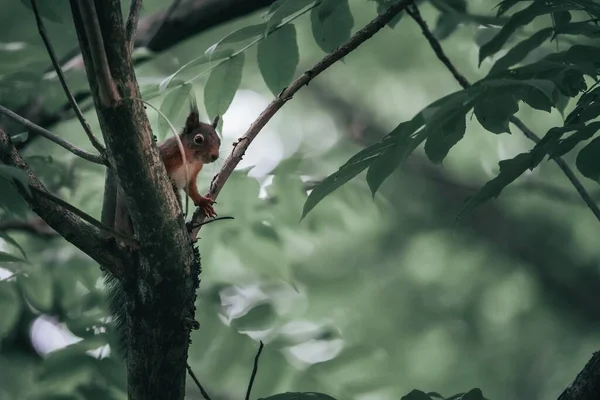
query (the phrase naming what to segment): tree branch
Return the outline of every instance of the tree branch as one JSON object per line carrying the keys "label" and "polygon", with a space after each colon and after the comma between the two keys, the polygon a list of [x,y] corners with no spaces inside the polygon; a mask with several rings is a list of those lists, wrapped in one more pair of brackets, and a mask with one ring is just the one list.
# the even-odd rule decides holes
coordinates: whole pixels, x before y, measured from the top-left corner
{"label": "tree branch", "polygon": [[186,367],[191,325],[189,321],[194,319],[194,303],[199,282],[200,265],[187,232],[176,197],[155,143],[143,103],[139,101],[140,95],[131,57],[125,39],[125,30],[120,0],[96,0],[95,11],[105,45],[106,60],[120,100],[108,105],[100,97],[93,69],[94,58],[86,45],[88,38],[84,21],[78,17],[76,0],[71,0],[75,25],[108,156],[126,203],[140,247],[121,288],[122,296],[119,300],[126,305],[117,317],[124,323],[127,360],[128,397],[132,400],[154,398],[182,399],[185,392]]}
{"label": "tree branch", "polygon": [[558,398],[558,400],[595,400],[600,398],[600,352],[595,352],[583,369],[577,376],[573,383],[568,386]]}
{"label": "tree branch", "polygon": [[[465,89],[471,86],[467,79],[459,73],[443,50],[440,44],[429,29],[426,22],[423,19],[416,5],[407,9],[407,12],[419,26],[435,54],[452,74],[460,85]],[[598,220],[600,222],[600,209],[566,162],[560,157],[553,157],[552,159],[558,166],[566,176]],[[519,128],[527,138],[536,143],[540,141],[539,137],[524,124],[520,119],[515,116],[510,116],[509,121]]]}
{"label": "tree branch", "polygon": [[[385,11],[356,33],[346,42],[333,51],[294,81],[275,98],[251,125],[247,131],[240,139],[218,173],[213,179],[208,194],[211,198],[216,199],[223,186],[241,160],[246,150],[262,129],[282,106],[293,98],[294,94],[313,79],[335,63],[347,55],[373,36],[397,15],[411,4],[414,0],[397,0]],[[197,208],[188,226],[193,240],[195,240],[201,227],[191,228],[194,226],[200,224],[204,221],[203,213]]]}
{"label": "tree branch", "polygon": [[104,165],[105,162],[102,156],[90,153],[70,143],[47,130],[39,126],[20,116],[8,109],[0,105],[0,114],[3,114],[8,117],[19,123],[25,127],[37,133],[74,154],[84,159],[93,163]]}
{"label": "tree branch", "polygon": [[105,151],[103,146],[95,137],[89,125],[86,121],[77,103],[68,87],[65,78],[50,41],[45,31],[45,27],[37,6],[37,0],[30,0],[36,21],[39,33],[44,43],[51,60],[53,66],[65,93],[69,102],[91,143],[97,149],[101,156],[104,156]]}
{"label": "tree branch", "polygon": [[120,100],[108,63],[102,33],[96,12],[96,9],[93,0],[78,0],[79,4],[79,10],[85,29],[85,34],[92,60],[91,64],[95,73],[95,76],[98,81],[97,85],[99,92],[100,98],[105,106],[110,106]]}
{"label": "tree branch", "polygon": [[[18,190],[31,206],[34,212],[40,216],[46,223],[68,241],[84,252],[117,277],[122,275],[124,260],[128,260],[125,255],[117,246],[116,242],[108,242],[103,239],[98,229],[86,223],[76,215],[41,196],[29,196],[19,184]],[[0,163],[11,166],[22,169],[28,176],[29,185],[41,191],[48,192],[44,186],[30,169],[13,145],[5,131],[0,130]]]}
{"label": "tree branch", "polygon": [[132,52],[135,45],[135,36],[137,28],[138,22],[143,0],[131,0],[128,18],[127,20],[125,37],[126,43],[129,53]]}

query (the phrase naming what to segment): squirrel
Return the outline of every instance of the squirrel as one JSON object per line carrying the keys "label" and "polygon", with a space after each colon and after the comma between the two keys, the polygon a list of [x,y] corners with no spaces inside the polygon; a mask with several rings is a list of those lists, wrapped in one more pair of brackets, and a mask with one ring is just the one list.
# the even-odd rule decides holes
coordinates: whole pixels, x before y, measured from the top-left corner
{"label": "squirrel", "polygon": [[[214,202],[211,198],[203,196],[198,192],[197,183],[197,176],[205,164],[218,160],[221,141],[216,131],[216,126],[218,122],[218,116],[211,125],[200,121],[198,109],[194,99],[190,103],[190,111],[183,129],[178,138],[170,137],[161,143],[158,147],[160,156],[165,166],[168,175],[176,190],[184,190],[194,203],[208,217],[216,216],[213,206]],[[114,226],[116,231],[133,237],[133,227],[122,190],[119,185],[117,192]],[[183,147],[187,164],[187,181],[186,178],[186,170],[178,142],[179,138]]]}
{"label": "squirrel", "polygon": [[[171,137],[162,142],[158,147],[160,156],[177,194],[179,190],[183,190],[203,212],[208,218],[216,215],[213,206],[214,202],[211,198],[202,196],[198,191],[196,180],[199,173],[205,164],[218,160],[221,141],[216,131],[218,116],[210,125],[200,121],[198,109],[193,97],[190,106],[190,110],[184,126],[178,137]],[[135,271],[132,271],[134,275],[129,275],[120,280],[109,274],[105,274],[108,296],[108,303],[117,336],[116,344],[123,356],[127,357],[127,349],[125,342],[127,335],[127,329],[125,325],[127,312],[126,292],[133,289],[135,282]],[[116,203],[114,213],[113,228],[122,236],[133,237],[133,227],[121,186],[117,183]],[[183,146],[187,167],[187,180],[185,167],[179,145],[179,140]],[[122,241],[131,248],[136,246],[132,246],[129,241]],[[181,199],[177,195],[179,203],[181,208]]]}

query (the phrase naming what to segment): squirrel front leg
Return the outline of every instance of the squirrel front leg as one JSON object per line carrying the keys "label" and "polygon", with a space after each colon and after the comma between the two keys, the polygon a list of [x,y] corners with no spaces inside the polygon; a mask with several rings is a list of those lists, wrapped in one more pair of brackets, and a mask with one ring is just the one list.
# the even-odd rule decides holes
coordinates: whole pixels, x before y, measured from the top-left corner
{"label": "squirrel front leg", "polygon": [[198,177],[196,173],[190,181],[187,187],[184,189],[188,195],[193,201],[195,205],[201,209],[205,215],[205,216],[209,218],[217,215],[213,207],[215,201],[209,197],[202,196],[199,192],[197,186],[196,178]]}

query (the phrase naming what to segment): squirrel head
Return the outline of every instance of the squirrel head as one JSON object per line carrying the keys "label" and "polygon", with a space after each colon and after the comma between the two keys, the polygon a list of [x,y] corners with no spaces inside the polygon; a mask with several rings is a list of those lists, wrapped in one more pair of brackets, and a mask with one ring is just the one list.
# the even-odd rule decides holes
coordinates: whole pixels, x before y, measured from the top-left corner
{"label": "squirrel head", "polygon": [[196,107],[192,104],[192,108],[188,116],[182,133],[180,137],[185,148],[193,153],[194,158],[200,159],[205,163],[210,163],[216,161],[219,156],[219,152],[221,141],[216,131],[216,127],[218,122],[218,116],[212,124],[203,123],[199,119],[199,114]]}

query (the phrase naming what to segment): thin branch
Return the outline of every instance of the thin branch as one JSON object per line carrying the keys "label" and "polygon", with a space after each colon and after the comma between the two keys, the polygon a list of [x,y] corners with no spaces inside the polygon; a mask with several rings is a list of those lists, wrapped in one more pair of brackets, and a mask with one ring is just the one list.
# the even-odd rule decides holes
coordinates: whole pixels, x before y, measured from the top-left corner
{"label": "thin branch", "polygon": [[39,12],[37,5],[37,0],[30,0],[36,21],[39,33],[44,43],[60,82],[71,106],[75,113],[91,143],[103,157],[105,153],[105,150],[102,144],[95,137],[89,125],[86,121],[76,101],[68,87],[67,83],[50,41],[46,33],[44,24]]}
{"label": "thin branch", "polygon": [[258,362],[261,354],[264,347],[264,345],[262,341],[259,342],[259,347],[257,353],[255,357],[253,369],[246,393],[245,400],[249,400],[256,375],[258,371]]}
{"label": "thin branch", "polygon": [[[27,200],[33,211],[37,214],[53,229],[68,241],[87,254],[116,277],[120,277],[125,269],[124,265],[131,263],[130,255],[119,248],[116,242],[109,242],[104,239],[97,228],[84,222],[80,217],[42,196],[29,195],[22,185],[15,185],[20,194]],[[5,132],[0,129],[0,164],[16,167],[27,174],[29,186],[43,192],[48,192],[44,186],[35,175],[20,155]]]}
{"label": "thin branch", "polygon": [[93,66],[98,80],[98,87],[101,101],[106,106],[110,106],[120,100],[120,97],[113,79],[111,73],[108,63],[101,30],[93,0],[78,0],[79,9],[87,38]]}
{"label": "thin branch", "polygon": [[600,352],[595,352],[582,370],[577,376],[575,380],[568,386],[558,398],[558,400],[594,400],[600,398]]}
{"label": "thin branch", "polygon": [[126,45],[130,54],[132,53],[134,48],[135,42],[135,36],[139,19],[140,11],[142,6],[143,0],[131,0],[128,18],[127,20],[126,27],[125,35]]}
{"label": "thin branch", "polygon": [[[452,74],[460,85],[465,89],[471,86],[467,79],[458,72],[443,50],[440,44],[429,29],[426,22],[423,19],[416,5],[407,9],[407,13],[411,16],[420,27],[424,35],[438,58]],[[552,157],[553,160],[566,176],[597,219],[600,221],[600,209],[568,164],[561,157]],[[536,143],[540,142],[540,138],[517,117],[513,116],[508,120],[519,128],[527,138]]]}
{"label": "thin branch", "polygon": [[195,383],[199,389],[203,397],[207,400],[211,400],[210,396],[208,394],[201,384],[191,368],[189,364],[186,364],[187,370],[190,376]]}
{"label": "thin branch", "polygon": [[[208,195],[215,200],[223,186],[241,160],[246,150],[262,129],[285,103],[293,98],[294,94],[313,79],[335,63],[347,55],[373,36],[402,11],[412,4],[413,0],[397,0],[385,11],[356,33],[346,42],[333,51],[294,81],[275,98],[251,125],[247,131],[240,139],[232,152],[225,161],[223,167],[213,179]],[[192,218],[191,225],[195,225],[204,220],[203,213],[197,208]],[[196,240],[200,227],[192,230],[192,239]]]}
{"label": "thin branch", "polygon": [[234,218],[235,217],[228,216],[226,217],[219,217],[208,220],[194,225],[189,225],[188,227],[188,231],[192,230],[216,221],[223,220],[233,220]]}
{"label": "thin branch", "polygon": [[19,123],[25,127],[37,133],[60,146],[72,153],[90,162],[98,164],[105,165],[105,161],[102,156],[90,153],[70,143],[49,131],[35,124],[4,107],[0,105],[0,114],[3,114],[8,117]]}

